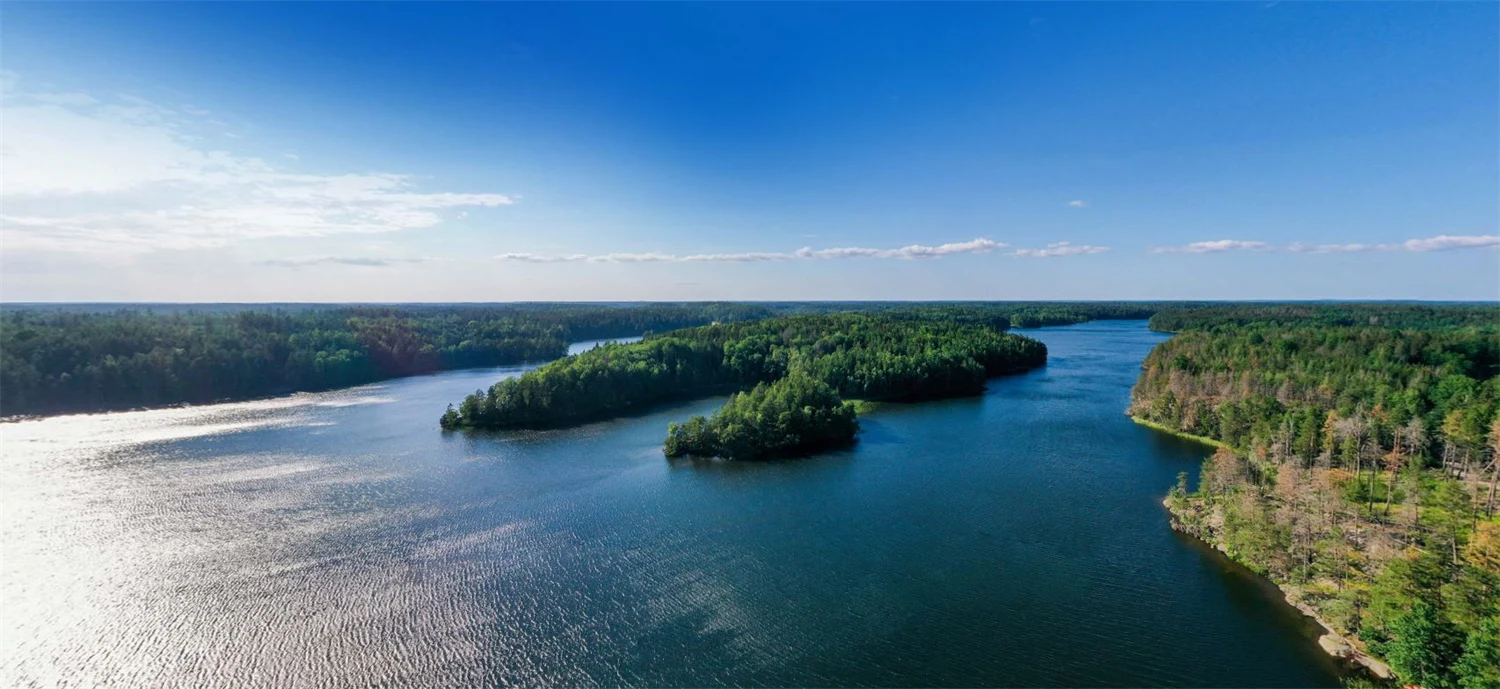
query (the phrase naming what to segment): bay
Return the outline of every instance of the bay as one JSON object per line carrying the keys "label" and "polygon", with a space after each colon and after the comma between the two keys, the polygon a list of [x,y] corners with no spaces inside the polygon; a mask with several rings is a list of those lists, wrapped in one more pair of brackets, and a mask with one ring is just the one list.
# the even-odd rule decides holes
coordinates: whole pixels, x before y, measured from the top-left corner
{"label": "bay", "polygon": [[1264,581],[1169,529],[1161,499],[1179,471],[1195,472],[1208,449],[1134,425],[1122,414],[1142,358],[1162,337],[1138,322],[1101,322],[1028,331],[1051,349],[1048,367],[994,380],[983,397],[879,407],[852,448],[803,460],[750,464],[663,459],[659,447],[668,422],[711,411],[723,398],[666,406],[636,416],[554,432],[442,434],[436,420],[445,405],[526,367],[451,372],[332,392],[212,406],[50,418],[1,425],[0,680],[9,685],[223,686],[480,685],[603,686],[1338,686],[1338,667],[1316,647],[1316,627],[1280,601]]}

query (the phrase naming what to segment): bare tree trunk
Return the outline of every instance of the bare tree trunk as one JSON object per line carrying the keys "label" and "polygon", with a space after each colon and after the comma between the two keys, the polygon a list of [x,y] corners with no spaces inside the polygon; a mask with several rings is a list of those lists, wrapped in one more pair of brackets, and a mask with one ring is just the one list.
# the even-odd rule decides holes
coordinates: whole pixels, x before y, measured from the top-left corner
{"label": "bare tree trunk", "polygon": [[1384,514],[1388,517],[1390,514],[1394,492],[1394,487],[1396,482],[1397,470],[1394,465],[1390,470],[1387,485],[1387,493],[1384,510]]}
{"label": "bare tree trunk", "polygon": [[1486,515],[1491,517],[1494,513],[1494,508],[1496,495],[1497,483],[1500,483],[1500,456],[1497,456],[1490,464],[1491,478],[1486,507]]}
{"label": "bare tree trunk", "polygon": [[[1420,525],[1422,498],[1420,491],[1413,495],[1413,503],[1415,511],[1415,516],[1413,522],[1413,526],[1414,528]],[[1421,477],[1417,477],[1418,485],[1420,485]]]}

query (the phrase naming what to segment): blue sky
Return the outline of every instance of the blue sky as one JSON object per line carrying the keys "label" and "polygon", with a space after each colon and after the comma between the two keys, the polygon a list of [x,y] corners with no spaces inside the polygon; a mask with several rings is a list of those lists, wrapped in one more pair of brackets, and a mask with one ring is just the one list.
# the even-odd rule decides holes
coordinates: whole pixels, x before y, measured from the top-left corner
{"label": "blue sky", "polygon": [[1492,3],[1126,3],[800,4],[233,3],[76,5],[8,3],[0,11],[4,95],[0,286],[4,300],[377,301],[672,299],[920,299],[1367,298],[1494,299],[1500,296],[1500,8]]}

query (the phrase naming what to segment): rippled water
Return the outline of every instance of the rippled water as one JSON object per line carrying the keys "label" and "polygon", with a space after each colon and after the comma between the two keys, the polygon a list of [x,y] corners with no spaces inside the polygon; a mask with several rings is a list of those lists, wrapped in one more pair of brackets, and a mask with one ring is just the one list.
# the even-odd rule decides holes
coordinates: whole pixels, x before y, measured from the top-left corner
{"label": "rippled water", "polygon": [[704,400],[566,431],[494,435],[442,434],[435,422],[444,405],[521,368],[457,372],[267,401],[0,424],[5,470],[1,473],[0,682],[25,686],[674,685],[1067,685],[1334,686],[1338,677],[1306,624],[1258,580],[1168,529],[1159,500],[1179,470],[1194,471],[1206,451],[1133,425],[1122,414],[1139,362],[1159,337],[1136,321],[1036,330],[1053,354],[1045,370],[997,380],[983,398],[886,407],[867,417],[856,447],[807,460],[766,464],[666,461],[658,449],[668,421],[713,408],[720,400]]}

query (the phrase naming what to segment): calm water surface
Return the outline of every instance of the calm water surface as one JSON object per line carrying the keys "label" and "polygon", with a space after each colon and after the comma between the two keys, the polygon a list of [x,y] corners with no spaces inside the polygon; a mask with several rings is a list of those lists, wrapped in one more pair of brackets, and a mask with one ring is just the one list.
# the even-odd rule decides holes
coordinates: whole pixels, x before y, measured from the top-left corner
{"label": "calm water surface", "polygon": [[866,418],[856,447],[804,461],[751,464],[664,460],[659,447],[667,422],[716,407],[714,398],[566,431],[494,435],[442,434],[435,423],[446,404],[521,368],[466,371],[274,400],[179,409],[67,417],[0,425],[4,454],[0,510],[0,681],[8,685],[155,686],[717,685],[1336,686],[1338,676],[1304,621],[1256,579],[1168,529],[1160,499],[1178,471],[1194,471],[1206,451],[1133,425],[1121,413],[1142,358],[1161,338],[1136,321],[1031,331],[1052,350],[1046,369],[994,381],[984,397],[884,408]]}

